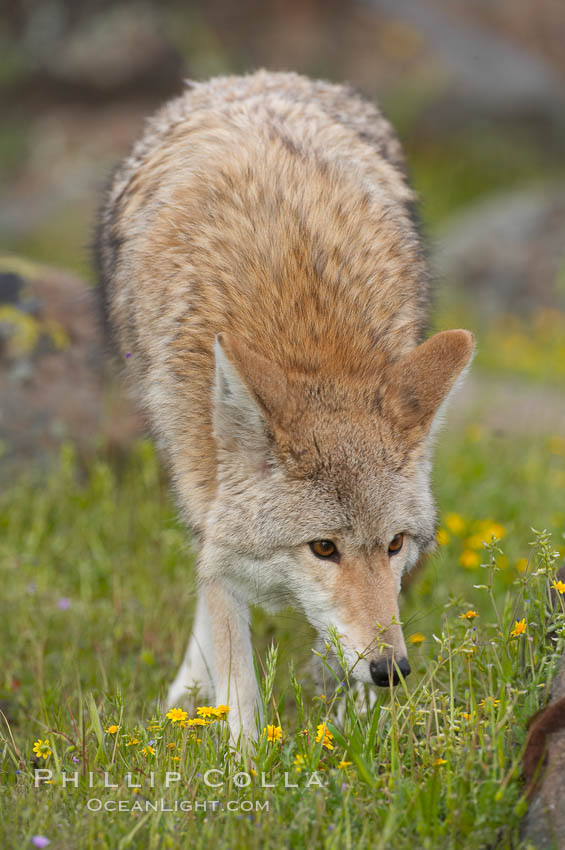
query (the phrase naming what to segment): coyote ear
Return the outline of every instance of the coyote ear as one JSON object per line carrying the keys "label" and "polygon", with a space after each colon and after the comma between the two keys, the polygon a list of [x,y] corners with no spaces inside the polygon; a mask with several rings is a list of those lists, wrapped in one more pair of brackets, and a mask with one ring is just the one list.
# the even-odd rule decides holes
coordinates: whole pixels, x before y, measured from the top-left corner
{"label": "coyote ear", "polygon": [[215,378],[213,396],[213,427],[216,438],[224,448],[240,447],[257,462],[264,463],[269,450],[269,427],[268,420],[277,415],[284,405],[287,394],[287,383],[283,372],[276,365],[249,349],[244,343],[227,333],[217,334],[214,346],[215,360]]}
{"label": "coyote ear", "polygon": [[430,432],[441,418],[441,414],[450,394],[464,374],[471,361],[474,350],[474,335],[465,330],[450,330],[438,333],[409,352],[393,365],[389,376],[395,399],[400,411],[401,426],[421,432]]}

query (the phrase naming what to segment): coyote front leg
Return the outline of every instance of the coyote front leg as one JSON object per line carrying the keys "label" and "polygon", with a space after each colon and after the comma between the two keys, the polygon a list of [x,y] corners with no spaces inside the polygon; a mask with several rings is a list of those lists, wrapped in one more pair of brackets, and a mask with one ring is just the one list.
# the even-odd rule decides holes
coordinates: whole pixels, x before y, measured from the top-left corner
{"label": "coyote front leg", "polygon": [[249,612],[247,603],[236,595],[221,582],[213,581],[205,585],[203,589],[207,598],[215,663],[215,696],[217,704],[226,704],[230,706],[229,721],[232,738],[236,743],[241,733],[245,739],[252,737],[255,731],[255,710],[259,705],[259,695],[255,675],[249,627]]}
{"label": "coyote front leg", "polygon": [[248,605],[240,599],[219,580],[205,581],[201,586],[193,631],[185,657],[175,679],[168,692],[167,703],[168,707],[186,703],[189,690],[197,688],[201,694],[214,698],[216,704],[230,705],[229,721],[232,737],[236,743],[241,732],[248,739],[255,732],[255,710],[259,696],[254,672],[248,620],[249,616]]}
{"label": "coyote front leg", "polygon": [[169,689],[166,702],[167,708],[171,708],[182,705],[192,712],[194,708],[192,697],[197,695],[204,700],[212,699],[214,695],[214,664],[213,649],[210,630],[210,620],[205,595],[200,593],[198,599],[192,633],[183,661],[174,680]]}

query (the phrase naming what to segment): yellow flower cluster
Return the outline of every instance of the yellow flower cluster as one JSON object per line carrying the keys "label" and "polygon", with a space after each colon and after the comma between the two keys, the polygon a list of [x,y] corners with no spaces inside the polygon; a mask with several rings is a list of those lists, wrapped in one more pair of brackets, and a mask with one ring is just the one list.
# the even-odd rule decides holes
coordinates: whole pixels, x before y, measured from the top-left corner
{"label": "yellow flower cluster", "polygon": [[477,530],[470,536],[466,539],[465,544],[466,550],[481,550],[484,543],[490,543],[493,537],[500,541],[506,534],[506,529],[501,524],[489,520],[485,520],[477,524]]}
{"label": "yellow flower cluster", "polygon": [[188,718],[188,712],[180,708],[174,708],[170,709],[166,716],[174,724],[178,724],[183,728],[190,726],[205,726],[215,721],[225,719],[230,710],[229,706],[225,705],[220,705],[216,707],[208,706],[202,706],[197,708],[198,717]]}
{"label": "yellow flower cluster", "polygon": [[317,743],[322,742],[322,746],[329,750],[333,750],[334,746],[332,742],[334,737],[324,722],[317,726],[317,735],[315,739]]}
{"label": "yellow flower cluster", "polygon": [[448,513],[445,518],[445,524],[450,532],[455,535],[460,535],[464,532],[466,525],[465,521],[459,514],[453,513]]}
{"label": "yellow flower cluster", "polygon": [[490,704],[496,707],[500,704],[500,699],[489,696],[489,697],[485,698],[480,701],[478,705],[480,708],[484,708],[488,704]]}
{"label": "yellow flower cluster", "polygon": [[459,561],[460,565],[466,569],[474,569],[480,565],[480,557],[478,553],[470,549],[464,549],[460,556]]}
{"label": "yellow flower cluster", "polygon": [[558,380],[565,375],[565,348],[563,343],[565,323],[565,314],[561,311],[550,309],[543,309],[533,315],[523,319],[513,315],[503,315],[497,320],[493,322],[488,332],[482,335],[481,346],[483,361],[491,368],[504,370],[534,378],[547,375],[550,369],[553,378]]}
{"label": "yellow flower cluster", "polygon": [[303,755],[299,753],[300,754],[297,754],[293,762],[293,764],[295,767],[296,772],[300,773],[304,766],[305,760]]}
{"label": "yellow flower cluster", "polygon": [[220,705],[216,707],[205,706],[197,708],[197,714],[204,718],[209,718],[212,720],[225,719],[225,716],[229,713],[230,709],[228,705]]}
{"label": "yellow flower cluster", "polygon": [[449,543],[452,535],[456,537],[463,537],[467,534],[464,540],[464,546],[459,558],[459,562],[462,567],[470,570],[478,568],[481,562],[481,557],[479,553],[485,543],[490,543],[494,536],[498,541],[506,536],[506,528],[501,524],[489,519],[474,522],[470,522],[457,513],[448,513],[445,517],[445,528],[440,528],[437,533],[436,538],[439,545],[443,546]]}

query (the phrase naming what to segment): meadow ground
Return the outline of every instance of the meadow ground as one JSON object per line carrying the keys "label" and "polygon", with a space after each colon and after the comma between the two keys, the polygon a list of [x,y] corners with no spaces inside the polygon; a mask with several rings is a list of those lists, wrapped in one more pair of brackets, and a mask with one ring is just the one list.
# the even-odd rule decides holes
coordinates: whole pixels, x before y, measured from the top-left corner
{"label": "meadow ground", "polygon": [[[14,481],[0,493],[0,566],[2,586],[1,761],[0,846],[7,847],[97,848],[254,847],[501,848],[520,848],[519,825],[526,803],[520,765],[528,718],[542,705],[565,637],[564,584],[550,592],[565,549],[565,439],[557,433],[525,436],[488,429],[478,412],[467,424],[447,428],[439,438],[434,475],[440,514],[437,552],[404,593],[401,610],[413,674],[392,693],[382,689],[370,711],[345,688],[319,687],[311,679],[312,631],[295,611],[273,617],[254,612],[254,638],[265,709],[265,729],[251,759],[234,757],[227,740],[226,709],[199,704],[193,718],[179,712],[167,717],[159,703],[181,657],[189,633],[194,591],[193,557],[150,442],[140,441],[125,458],[81,461],[68,445],[50,473]],[[485,343],[484,367],[494,357]],[[36,783],[35,768],[50,772]]]}

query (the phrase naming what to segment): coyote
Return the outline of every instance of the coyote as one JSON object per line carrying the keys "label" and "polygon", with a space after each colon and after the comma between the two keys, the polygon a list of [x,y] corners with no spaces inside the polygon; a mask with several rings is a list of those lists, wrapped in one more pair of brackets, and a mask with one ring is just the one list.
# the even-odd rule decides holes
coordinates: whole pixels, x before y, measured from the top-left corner
{"label": "coyote", "polygon": [[429,477],[432,440],[445,402],[471,360],[475,339],[465,330],[443,331],[422,342],[428,296],[428,270],[414,216],[415,196],[406,179],[400,143],[377,107],[348,87],[311,80],[297,74],[261,72],[191,84],[150,119],[140,140],[115,172],[101,212],[96,251],[105,310],[130,386],[143,409],[169,469],[180,511],[198,544],[198,599],[191,641],[167,699],[169,706],[185,703],[192,688],[229,706],[233,738],[254,734],[258,696],[249,630],[249,605],[300,606],[323,640],[335,625],[354,680],[387,686],[410,672],[397,603],[402,575],[434,547],[436,518]]}

